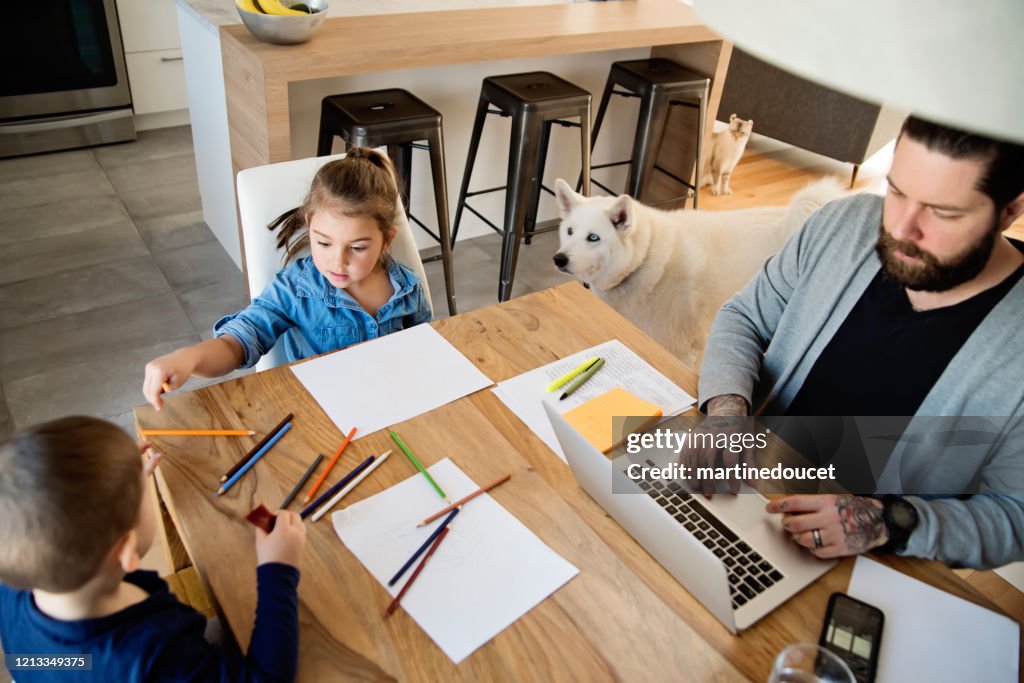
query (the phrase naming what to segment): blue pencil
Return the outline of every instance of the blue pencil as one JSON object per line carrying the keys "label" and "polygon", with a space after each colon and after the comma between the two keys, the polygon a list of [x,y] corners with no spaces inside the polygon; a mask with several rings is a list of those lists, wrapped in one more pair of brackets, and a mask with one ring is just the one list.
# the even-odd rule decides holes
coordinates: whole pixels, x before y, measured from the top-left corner
{"label": "blue pencil", "polygon": [[456,508],[448,515],[438,527],[416,551],[412,556],[400,569],[396,574],[387,584],[392,587],[412,565],[421,554],[432,544],[435,539],[448,525],[460,510],[462,508]]}
{"label": "blue pencil", "polygon": [[375,460],[375,456],[371,455],[343,477],[341,481],[334,485],[300,512],[300,516],[303,520],[319,506],[327,500],[348,483],[356,476],[370,465]]}
{"label": "blue pencil", "polygon": [[224,493],[232,486],[266,453],[290,430],[292,423],[288,422],[257,452],[253,456],[250,460],[219,488],[217,492],[218,496]]}

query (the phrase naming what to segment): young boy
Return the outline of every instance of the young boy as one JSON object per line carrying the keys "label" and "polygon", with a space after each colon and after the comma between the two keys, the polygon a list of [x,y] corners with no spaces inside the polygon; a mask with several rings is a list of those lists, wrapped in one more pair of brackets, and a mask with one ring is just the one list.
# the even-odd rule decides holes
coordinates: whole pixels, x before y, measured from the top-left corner
{"label": "young boy", "polygon": [[[5,653],[5,663],[19,683],[62,676],[77,681],[291,681],[295,678],[298,649],[297,593],[298,563],[306,536],[298,514],[280,511],[272,534],[256,531],[258,610],[248,654],[242,659],[204,641],[205,618],[198,612],[179,603],[156,573],[138,570],[139,559],[152,544],[155,522],[146,479],[156,465],[157,457],[143,465],[139,448],[120,427],[91,417],[69,417],[27,428],[0,444],[0,608],[0,637]],[[54,665],[48,658],[72,658],[91,654],[91,669],[64,674],[19,668],[21,664]]]}

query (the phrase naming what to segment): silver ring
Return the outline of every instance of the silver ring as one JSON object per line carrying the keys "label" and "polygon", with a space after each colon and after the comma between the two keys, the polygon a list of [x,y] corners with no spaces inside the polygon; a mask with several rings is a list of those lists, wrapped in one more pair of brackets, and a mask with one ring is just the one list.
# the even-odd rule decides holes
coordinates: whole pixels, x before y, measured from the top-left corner
{"label": "silver ring", "polygon": [[814,541],[815,548],[822,548],[823,544],[821,536],[819,529],[813,529],[811,533]]}

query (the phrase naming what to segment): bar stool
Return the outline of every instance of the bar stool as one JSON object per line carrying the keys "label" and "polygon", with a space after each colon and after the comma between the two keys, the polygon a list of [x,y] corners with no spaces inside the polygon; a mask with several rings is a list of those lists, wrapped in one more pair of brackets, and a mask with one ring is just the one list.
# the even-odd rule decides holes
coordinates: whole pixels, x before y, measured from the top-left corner
{"label": "bar stool", "polygon": [[[456,237],[464,208],[468,209],[503,237],[502,244],[498,299],[503,302],[510,298],[521,238],[525,238],[528,245],[533,234],[558,229],[554,227],[537,230],[535,226],[541,188],[553,195],[553,191],[542,184],[547,150],[552,124],[580,128],[582,175],[585,181],[584,194],[589,194],[591,96],[589,92],[549,72],[531,72],[484,78],[483,82],[456,211],[452,239]],[[506,186],[470,192],[469,186],[484,123],[487,113],[513,118]],[[470,197],[506,189],[503,228],[499,228],[467,203]],[[580,122],[563,121],[563,117],[578,117]]]}
{"label": "bar stool", "polygon": [[[626,193],[639,201],[647,190],[656,169],[693,191],[693,209],[698,208],[698,190],[707,105],[710,88],[710,79],[667,59],[653,58],[618,62],[612,64],[595,121],[591,148],[595,145],[612,94],[640,98],[640,108],[631,159],[591,166],[595,169],[631,164]],[[698,113],[694,184],[677,176],[656,163],[670,111],[674,105],[697,109]],[[618,194],[594,179],[594,184],[611,194]],[[663,203],[685,197],[685,194],[658,203]],[[620,86],[626,90],[617,90],[614,86]]]}
{"label": "bar stool", "polygon": [[[385,146],[398,174],[401,196],[409,219],[418,225],[440,244],[441,254],[423,261],[442,260],[449,314],[457,314],[455,296],[452,251],[454,239],[450,236],[443,137],[441,114],[408,91],[401,89],[387,89],[329,96],[322,100],[317,156],[331,155],[334,136],[340,136],[347,145],[366,147]],[[439,231],[435,233],[409,211],[411,180],[412,153],[413,149],[429,150]],[[427,145],[419,144],[419,140],[427,140]]]}

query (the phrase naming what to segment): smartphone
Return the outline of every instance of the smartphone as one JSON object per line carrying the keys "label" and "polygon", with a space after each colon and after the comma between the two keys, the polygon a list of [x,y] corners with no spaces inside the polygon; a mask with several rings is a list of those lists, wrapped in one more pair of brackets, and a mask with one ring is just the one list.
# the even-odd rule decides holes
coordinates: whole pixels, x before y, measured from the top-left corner
{"label": "smartphone", "polygon": [[872,683],[875,678],[884,620],[884,613],[876,607],[839,592],[831,594],[819,642],[821,646],[828,649],[844,660],[853,672],[858,683]]}

